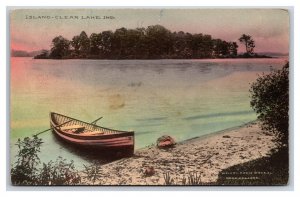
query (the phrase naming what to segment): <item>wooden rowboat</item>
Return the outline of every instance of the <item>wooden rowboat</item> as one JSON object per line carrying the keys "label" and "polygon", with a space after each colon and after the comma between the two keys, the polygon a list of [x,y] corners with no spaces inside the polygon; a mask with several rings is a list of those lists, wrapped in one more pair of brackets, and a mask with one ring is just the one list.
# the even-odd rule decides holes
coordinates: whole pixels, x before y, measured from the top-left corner
{"label": "wooden rowboat", "polygon": [[75,145],[79,147],[89,148],[96,149],[94,148],[105,149],[110,149],[124,151],[132,155],[134,151],[134,132],[121,131],[102,127],[66,116],[58,113],[50,112],[50,124],[51,128],[56,135],[60,138],[69,143]]}

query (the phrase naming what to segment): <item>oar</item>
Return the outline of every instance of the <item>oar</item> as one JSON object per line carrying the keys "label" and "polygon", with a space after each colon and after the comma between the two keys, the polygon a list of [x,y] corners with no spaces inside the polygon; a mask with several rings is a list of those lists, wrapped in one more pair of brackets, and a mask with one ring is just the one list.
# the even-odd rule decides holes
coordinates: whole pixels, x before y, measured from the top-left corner
{"label": "oar", "polygon": [[98,121],[104,117],[101,117],[91,122],[91,124],[96,124],[97,122]]}
{"label": "oar", "polygon": [[[70,120],[68,121],[63,123],[59,125],[55,126],[56,127],[54,128],[59,127],[68,123],[74,120]],[[52,128],[45,130],[34,135],[32,136],[36,136],[43,133],[48,131],[52,129]]]}

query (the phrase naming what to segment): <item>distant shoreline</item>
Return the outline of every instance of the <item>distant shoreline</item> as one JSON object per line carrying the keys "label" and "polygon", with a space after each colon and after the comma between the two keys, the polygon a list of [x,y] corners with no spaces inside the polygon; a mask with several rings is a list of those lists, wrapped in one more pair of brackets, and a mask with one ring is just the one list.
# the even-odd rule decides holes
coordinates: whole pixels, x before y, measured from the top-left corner
{"label": "distant shoreline", "polygon": [[178,142],[178,144],[190,143],[191,142],[195,140],[203,140],[210,137],[217,135],[220,135],[230,131],[240,129],[244,127],[246,127],[253,124],[257,124],[257,120],[252,120],[254,121],[250,121],[245,123],[241,125],[231,127],[221,130],[207,134],[204,135],[191,138]]}
{"label": "distant shoreline", "polygon": [[11,58],[29,58],[39,60],[208,60],[225,59],[275,59],[285,57],[287,56],[269,56],[253,57],[249,58],[241,57],[237,57],[219,58],[192,58],[188,59],[184,58],[160,58],[154,59],[156,58],[150,59],[110,59],[92,58],[65,58],[61,59],[45,58],[35,58],[31,56],[11,56]]}
{"label": "distant shoreline", "polygon": [[207,58],[185,58],[175,57],[171,58],[169,57],[161,58],[163,57],[151,58],[125,58],[127,57],[119,58],[103,58],[95,56],[80,57],[72,56],[68,56],[60,58],[52,58],[48,56],[40,55],[34,56],[33,59],[55,59],[53,60],[60,59],[85,59],[104,60],[147,60],[166,59],[207,59],[246,59],[265,58],[277,58],[275,57],[274,57],[266,55],[255,54],[251,55],[244,53],[246,54],[242,54],[234,56],[222,56]]}

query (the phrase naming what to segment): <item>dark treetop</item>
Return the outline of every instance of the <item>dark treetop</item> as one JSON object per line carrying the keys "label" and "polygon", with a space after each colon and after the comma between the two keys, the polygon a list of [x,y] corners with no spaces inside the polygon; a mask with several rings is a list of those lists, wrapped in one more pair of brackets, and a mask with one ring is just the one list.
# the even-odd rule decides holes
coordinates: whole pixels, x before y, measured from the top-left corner
{"label": "dark treetop", "polygon": [[52,41],[52,47],[50,51],[45,51],[34,57],[37,59],[75,59],[79,58],[94,59],[190,59],[213,58],[233,58],[242,57],[246,58],[253,57],[267,57],[254,54],[254,45],[251,49],[251,53],[247,50],[246,54],[240,55],[237,54],[238,46],[236,42],[228,42],[224,40],[211,38],[213,36],[200,33],[198,34],[193,34],[181,31],[177,32],[173,32],[160,25],[153,25],[146,28],[127,29],[123,27],[114,31],[105,31],[98,33],[93,33],[89,36],[83,31],[78,35],[76,35],[70,40],[60,36],[55,37]]}

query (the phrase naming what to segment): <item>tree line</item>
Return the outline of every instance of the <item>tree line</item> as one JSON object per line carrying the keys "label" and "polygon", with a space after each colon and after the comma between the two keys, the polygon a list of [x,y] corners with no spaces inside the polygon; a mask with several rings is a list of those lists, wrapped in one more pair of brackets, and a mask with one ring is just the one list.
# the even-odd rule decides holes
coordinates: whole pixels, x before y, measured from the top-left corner
{"label": "tree line", "polygon": [[[177,32],[172,32],[166,28],[160,25],[153,25],[146,28],[127,29],[123,27],[115,30],[116,31],[103,31],[99,33],[92,33],[89,37],[84,30],[79,35],[75,35],[70,41],[62,36],[57,36],[52,40],[51,49],[50,51],[44,51],[39,55],[35,56],[35,58],[66,59],[73,58],[109,59],[189,59],[193,58],[197,59],[206,58],[230,58],[239,57],[237,53],[239,45],[235,42],[230,42],[220,39],[215,39],[210,35],[200,33],[196,34],[193,34],[181,31]],[[243,34],[239,40],[242,43],[246,45],[246,56],[250,56],[254,54],[254,40],[248,35]]]}

